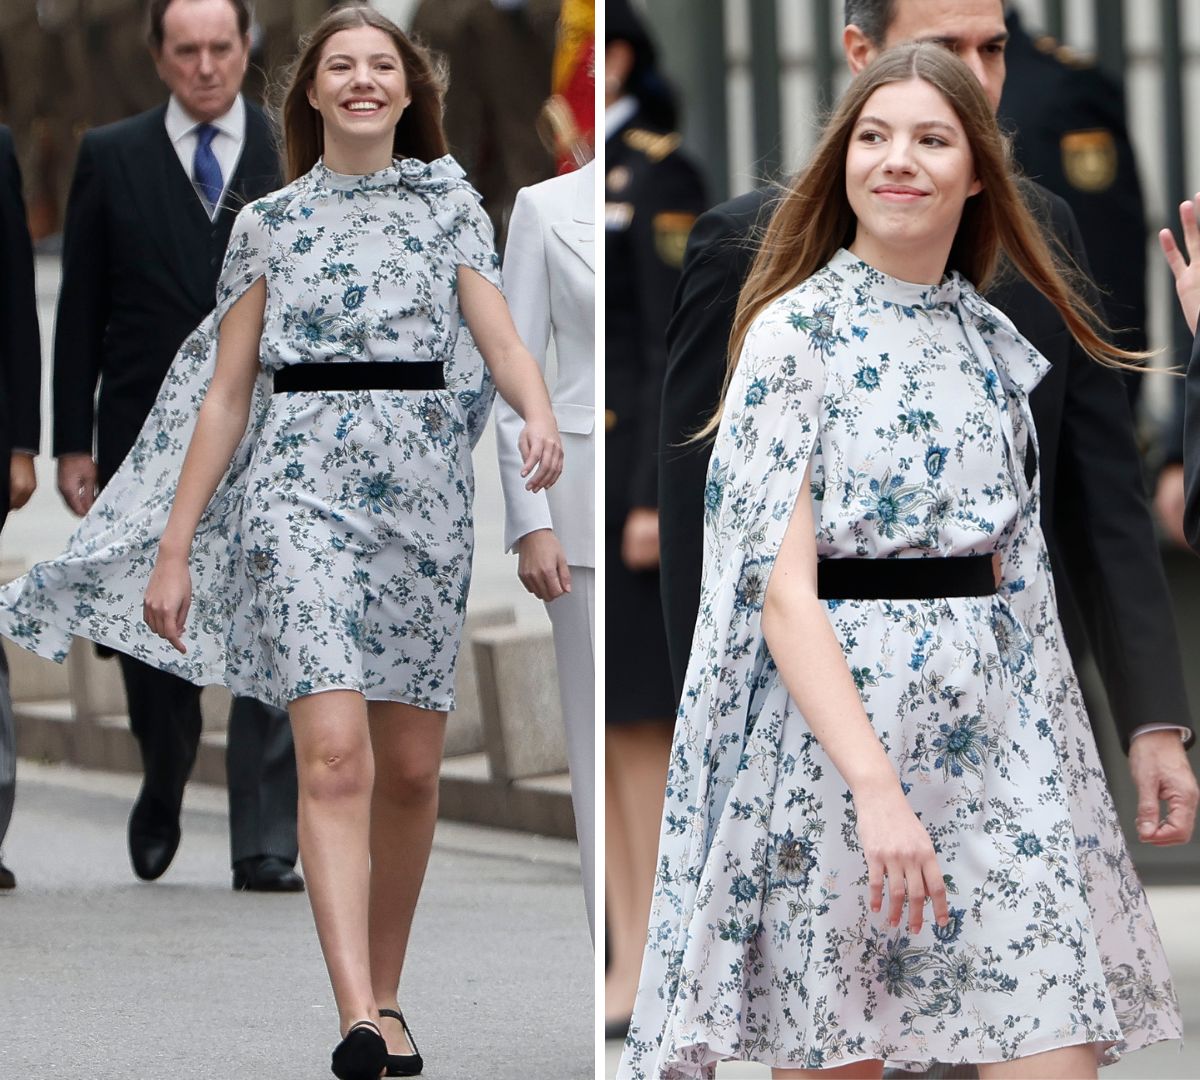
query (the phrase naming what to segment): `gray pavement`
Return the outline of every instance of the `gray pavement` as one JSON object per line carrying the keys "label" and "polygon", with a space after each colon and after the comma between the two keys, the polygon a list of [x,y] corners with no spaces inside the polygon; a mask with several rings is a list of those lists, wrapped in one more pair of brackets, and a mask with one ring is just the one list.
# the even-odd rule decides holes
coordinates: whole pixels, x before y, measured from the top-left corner
{"label": "gray pavement", "polygon": [[[182,846],[168,874],[154,885],[136,882],[128,865],[124,824],[138,783],[134,778],[20,762],[17,806],[4,857],[18,877],[18,889],[0,899],[0,1080],[66,1077],[94,1080],[214,1080],[268,1076],[329,1077],[329,1053],[337,1038],[337,1018],[305,897],[232,893],[229,882],[227,818],[223,791],[191,784],[185,803]],[[426,1060],[428,1080],[580,1080],[594,1075],[593,963],[580,887],[576,846],[565,841],[442,822],[438,826],[434,852],[417,917],[401,1001]]]}
{"label": "gray pavement", "polygon": [[[1200,937],[1196,935],[1197,913],[1200,909],[1200,887],[1160,885],[1146,889],[1170,963],[1172,974],[1185,1022],[1185,1043],[1165,1043],[1146,1048],[1101,1071],[1102,1080],[1197,1080],[1200,1076]],[[768,1080],[771,1071],[763,1066],[741,1063],[726,1063],[717,1068],[717,1080]],[[605,1080],[615,1077],[621,1049],[620,1042],[610,1041],[605,1046]]]}

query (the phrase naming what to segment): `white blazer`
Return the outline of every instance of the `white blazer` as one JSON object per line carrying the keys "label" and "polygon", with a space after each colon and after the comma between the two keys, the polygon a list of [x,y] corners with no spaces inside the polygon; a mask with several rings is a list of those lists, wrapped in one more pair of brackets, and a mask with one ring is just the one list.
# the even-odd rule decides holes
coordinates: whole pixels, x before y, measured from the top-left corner
{"label": "white blazer", "polygon": [[595,392],[595,162],[577,171],[520,190],[510,220],[503,269],[505,295],[519,335],[545,373],[547,345],[553,333],[557,363],[557,379],[550,395],[564,447],[564,470],[558,482],[547,491],[532,493],[525,490],[517,441],[524,422],[509,406],[497,397],[496,422],[499,464],[506,505],[504,544],[511,551],[522,536],[537,529],[552,528],[561,542],[569,565],[595,567],[594,533]]}

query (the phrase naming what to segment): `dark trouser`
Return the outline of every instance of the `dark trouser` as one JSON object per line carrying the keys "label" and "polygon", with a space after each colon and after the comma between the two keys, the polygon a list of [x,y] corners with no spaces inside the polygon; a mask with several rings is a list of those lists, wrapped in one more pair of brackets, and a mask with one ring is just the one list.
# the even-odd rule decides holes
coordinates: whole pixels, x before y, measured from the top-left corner
{"label": "dark trouser", "polygon": [[[259,855],[275,855],[294,865],[298,854],[296,827],[297,782],[293,743],[287,713],[247,698],[237,698],[230,714],[226,759],[230,806],[231,862]],[[200,687],[127,656],[118,654],[126,689],[132,732],[138,740],[145,774],[144,789],[146,795],[172,816],[178,815],[185,786],[194,765],[201,732]]]}
{"label": "dark trouser", "polygon": [[246,697],[237,697],[230,712],[226,762],[230,812],[231,862],[255,856],[275,855],[294,866],[298,856],[297,817],[298,781],[292,733],[287,712]]}
{"label": "dark trouser", "polygon": [[0,647],[0,847],[2,847],[12,815],[15,797],[16,769],[16,754],[14,721],[9,684],[9,674],[6,656]]}

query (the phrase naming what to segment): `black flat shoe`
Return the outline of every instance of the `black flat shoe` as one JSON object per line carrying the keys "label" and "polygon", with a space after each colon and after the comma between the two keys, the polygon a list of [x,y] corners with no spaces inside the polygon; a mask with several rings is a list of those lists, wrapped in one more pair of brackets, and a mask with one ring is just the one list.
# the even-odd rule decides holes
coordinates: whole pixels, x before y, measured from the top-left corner
{"label": "black flat shoe", "polygon": [[136,875],[142,880],[153,881],[160,877],[171,864],[180,842],[180,826],[178,813],[172,813],[148,795],[143,787],[132,809],[128,825],[128,843],[132,866]]}
{"label": "black flat shoe", "polygon": [[5,866],[0,860],[0,890],[13,890],[16,886],[16,878],[12,871]]}
{"label": "black flat shoe", "polygon": [[292,865],[278,856],[258,856],[240,860],[233,865],[232,887],[236,891],[282,892],[300,892],[304,890],[304,881],[295,871]]}
{"label": "black flat shoe", "polygon": [[379,1009],[380,1017],[387,1017],[398,1021],[402,1026],[409,1044],[413,1050],[412,1054],[397,1055],[388,1053],[386,1065],[388,1077],[403,1077],[420,1075],[423,1069],[423,1060],[408,1026],[402,1014],[398,1010],[384,1009]]}
{"label": "black flat shoe", "polygon": [[332,1052],[331,1071],[340,1080],[377,1080],[384,1072],[388,1058],[386,1042],[376,1024],[369,1020],[362,1020],[351,1026],[346,1035]]}

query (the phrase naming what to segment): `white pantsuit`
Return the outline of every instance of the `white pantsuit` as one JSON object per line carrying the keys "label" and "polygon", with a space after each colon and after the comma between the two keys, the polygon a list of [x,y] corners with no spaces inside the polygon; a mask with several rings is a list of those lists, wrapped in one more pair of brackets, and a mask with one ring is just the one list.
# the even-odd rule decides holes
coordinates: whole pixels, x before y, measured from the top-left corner
{"label": "white pantsuit", "polygon": [[544,371],[551,335],[555,346],[557,377],[550,397],[564,444],[564,474],[550,490],[533,494],[525,489],[517,443],[523,422],[511,408],[497,398],[496,414],[499,463],[506,504],[505,548],[513,551],[521,537],[538,529],[553,529],[563,548],[572,577],[572,591],[547,604],[552,623],[587,911],[594,932],[595,789],[594,642],[595,498],[595,363],[594,346],[595,274],[595,165],[590,163],[581,170],[520,190],[511,216],[503,268],[506,296],[518,333]]}

